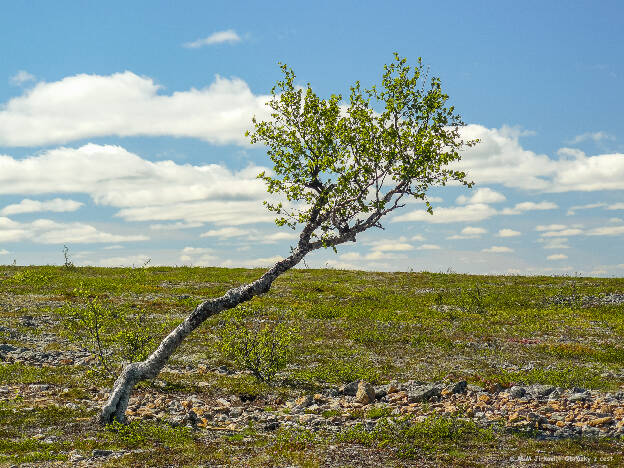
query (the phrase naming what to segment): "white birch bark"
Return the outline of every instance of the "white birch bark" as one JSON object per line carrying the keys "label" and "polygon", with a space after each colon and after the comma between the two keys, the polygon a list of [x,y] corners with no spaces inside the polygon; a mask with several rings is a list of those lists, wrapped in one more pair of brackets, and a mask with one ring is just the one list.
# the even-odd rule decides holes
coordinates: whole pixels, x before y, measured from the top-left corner
{"label": "white birch bark", "polygon": [[101,424],[107,424],[115,421],[124,422],[129,399],[134,386],[140,381],[156,377],[183,340],[188,335],[209,317],[221,312],[235,307],[259,294],[268,292],[273,281],[280,275],[295,266],[311,249],[300,246],[287,258],[277,263],[263,274],[258,280],[227,291],[223,296],[203,302],[161,342],[157,349],[144,361],[128,364],[115,382],[108,400],[101,411],[99,420]]}

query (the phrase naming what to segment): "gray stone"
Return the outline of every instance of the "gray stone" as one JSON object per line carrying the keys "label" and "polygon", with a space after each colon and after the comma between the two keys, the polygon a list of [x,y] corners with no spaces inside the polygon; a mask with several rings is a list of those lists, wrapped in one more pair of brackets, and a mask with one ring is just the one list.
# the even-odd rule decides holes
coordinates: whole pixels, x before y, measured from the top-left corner
{"label": "gray stone", "polygon": [[410,403],[426,401],[433,397],[437,397],[441,395],[441,390],[439,386],[433,385],[426,385],[414,390],[408,394],[408,400]]}
{"label": "gray stone", "polygon": [[266,423],[263,428],[266,431],[273,431],[278,429],[280,425],[281,424],[277,421],[272,421],[267,423]]}
{"label": "gray stone", "polygon": [[590,397],[591,396],[586,393],[588,392],[585,392],[581,393],[576,393],[572,395],[568,398],[568,401],[573,403],[579,401],[585,401],[589,399]]}
{"label": "gray stone", "polygon": [[468,384],[467,386],[467,390],[469,391],[478,393],[479,392],[483,392],[484,390],[484,388],[480,386],[472,384]]}
{"label": "gray stone", "polygon": [[445,389],[445,393],[455,394],[464,393],[466,392],[468,384],[465,380],[464,380],[457,382],[458,383],[448,385]]}
{"label": "gray stone", "polygon": [[361,380],[357,380],[344,385],[339,389],[340,393],[349,396],[355,396],[357,392],[360,381]]}
{"label": "gray stone", "polygon": [[526,392],[525,388],[521,386],[512,386],[508,391],[508,392],[512,398],[521,398],[525,396]]}
{"label": "gray stone", "polygon": [[113,451],[111,450],[96,449],[92,451],[92,456],[97,457],[107,457],[113,454]]}
{"label": "gray stone", "polygon": [[12,352],[18,350],[18,348],[8,344],[0,344],[0,352],[7,353]]}
{"label": "gray stone", "polygon": [[556,387],[551,385],[546,385],[536,384],[527,388],[527,392],[534,396],[538,398],[546,397],[547,396],[554,391]]}

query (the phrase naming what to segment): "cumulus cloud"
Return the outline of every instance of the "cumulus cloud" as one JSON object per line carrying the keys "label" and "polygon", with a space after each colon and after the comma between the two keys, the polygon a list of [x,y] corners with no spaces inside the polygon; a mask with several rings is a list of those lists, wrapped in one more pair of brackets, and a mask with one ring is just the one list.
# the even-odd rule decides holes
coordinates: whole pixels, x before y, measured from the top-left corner
{"label": "cumulus cloud", "polygon": [[508,127],[490,129],[473,123],[461,128],[462,136],[466,139],[480,138],[481,142],[473,148],[466,149],[462,154],[462,159],[454,167],[467,172],[468,178],[480,184],[500,184],[507,187],[536,191],[551,192],[616,190],[624,190],[624,154],[602,154],[590,156],[575,148],[563,148],[558,151],[558,160],[545,155],[540,155],[523,148],[518,139],[523,134],[515,129]]}
{"label": "cumulus cloud", "polygon": [[149,240],[148,236],[140,235],[129,235],[117,234],[101,231],[91,225],[79,222],[67,223],[61,223],[47,219],[39,219],[29,223],[19,223],[5,217],[0,217],[0,242],[20,242],[26,239],[36,243],[46,244],[83,243],[108,243],[131,242]]}
{"label": "cumulus cloud", "polygon": [[555,231],[548,231],[541,234],[542,237],[563,237],[574,236],[583,234],[583,230],[576,228],[569,228]]}
{"label": "cumulus cloud", "polygon": [[502,210],[501,214],[506,215],[515,215],[523,213],[528,211],[549,210],[559,208],[555,203],[543,201],[538,203],[532,202],[524,202],[516,204],[513,208],[506,208]]}
{"label": "cumulus cloud", "polygon": [[210,230],[201,234],[200,237],[217,237],[220,239],[228,239],[234,237],[248,236],[249,232],[248,230],[232,227],[228,227],[215,230]]}
{"label": "cumulus cloud", "polygon": [[374,244],[372,248],[374,251],[385,252],[396,252],[413,250],[415,248],[411,244],[404,242],[383,241]]}
{"label": "cumulus cloud", "polygon": [[506,200],[506,197],[502,194],[491,189],[487,188],[481,188],[477,189],[473,195],[469,197],[465,196],[460,196],[455,200],[459,204],[465,204],[486,203],[484,204],[501,202]]}
{"label": "cumulus cloud", "polygon": [[587,132],[576,136],[567,142],[573,144],[577,144],[586,141],[590,140],[595,142],[599,142],[605,140],[615,140],[615,137],[603,131],[596,132]]}
{"label": "cumulus cloud", "polygon": [[262,243],[269,243],[286,242],[291,241],[298,238],[299,234],[295,232],[278,232],[273,234],[265,235],[261,234],[256,237],[257,240]]}
{"label": "cumulus cloud", "polygon": [[513,252],[514,250],[508,247],[504,246],[491,246],[493,247],[483,249],[482,252],[493,253],[506,253]]}
{"label": "cumulus cloud", "polygon": [[219,260],[213,249],[209,248],[185,247],[182,251],[180,257],[180,261],[200,266],[213,266],[217,264]]}
{"label": "cumulus cloud", "polygon": [[564,254],[554,254],[546,257],[548,261],[549,260],[563,260],[568,258],[568,256]]}
{"label": "cumulus cloud", "polygon": [[611,236],[624,235],[624,226],[609,226],[605,227],[596,228],[592,229],[587,232],[587,235],[592,236]]}
{"label": "cumulus cloud", "polygon": [[183,229],[189,229],[193,228],[202,227],[204,223],[197,223],[175,222],[177,223],[155,224],[150,225],[150,229],[158,231],[167,231]]}
{"label": "cumulus cloud", "polygon": [[608,204],[601,202],[597,203],[596,203],[581,205],[576,205],[569,208],[567,212],[567,215],[572,215],[576,214],[576,211],[580,210],[593,209],[603,207],[604,207]]}
{"label": "cumulus cloud", "polygon": [[417,246],[417,250],[440,250],[441,248],[441,247],[435,244],[423,244],[418,247]]}
{"label": "cumulus cloud", "polygon": [[554,192],[583,191],[624,190],[624,154],[604,154],[588,157],[583,152],[577,151],[575,157],[570,159],[560,159],[557,163],[558,168],[552,180],[552,185],[545,191]]}
{"label": "cumulus cloud", "polygon": [[452,236],[448,237],[448,239],[468,239],[477,238],[486,233],[487,231],[486,229],[478,227],[471,227],[469,226],[462,229],[460,233]]}
{"label": "cumulus cloud", "polygon": [[60,148],[22,159],[0,155],[0,194],[13,194],[80,193],[89,195],[96,204],[121,208],[117,215],[129,221],[166,221],[192,223],[242,224],[271,221],[272,217],[261,205],[261,200],[267,197],[264,183],[256,178],[257,174],[266,168],[251,166],[237,172],[231,171],[222,165],[212,164],[203,165],[177,164],[171,161],[150,162],[118,146],[88,144],[78,148]]}
{"label": "cumulus cloud", "polygon": [[506,228],[502,229],[500,229],[497,234],[497,237],[513,237],[520,236],[521,232]]}
{"label": "cumulus cloud", "polygon": [[566,249],[571,247],[568,244],[568,238],[549,238],[547,239],[541,238],[536,241],[542,243],[544,249],[552,250],[555,249]]}
{"label": "cumulus cloud", "polygon": [[56,198],[48,201],[38,201],[29,199],[25,199],[20,202],[21,203],[8,205],[0,211],[0,214],[5,215],[11,215],[15,214],[39,212],[45,211],[58,212],[70,212],[75,211],[81,207],[83,203],[67,199]]}
{"label": "cumulus cloud", "polygon": [[567,226],[566,225],[556,224],[552,224],[550,225],[539,225],[535,227],[536,232],[537,231],[546,231],[561,230],[566,228]]}
{"label": "cumulus cloud", "polygon": [[218,44],[223,43],[234,43],[242,41],[240,37],[232,28],[227,30],[221,31],[216,32],[205,38],[199,39],[195,41],[186,43],[185,42],[184,47],[189,48],[199,48],[205,46]]}
{"label": "cumulus cloud", "polygon": [[417,210],[406,213],[402,215],[395,216],[392,221],[396,222],[409,221],[423,221],[431,223],[442,223],[465,222],[481,221],[495,215],[497,211],[493,208],[486,204],[480,203],[458,207],[441,207],[434,209],[434,214],[432,215],[423,210]]}
{"label": "cumulus cloud", "polygon": [[215,144],[234,144],[247,145],[248,141],[244,134],[249,127],[253,114],[262,119],[269,117],[265,104],[269,96],[255,96],[242,79],[217,77],[214,82],[205,88],[174,92],[168,95],[160,93],[162,87],[149,78],[126,71],[105,76],[81,74],[67,77],[52,83],[42,82],[0,106],[0,146],[33,146],[66,143],[74,140],[107,136],[169,136],[197,138]]}
{"label": "cumulus cloud", "polygon": [[11,77],[9,81],[12,85],[16,86],[20,86],[24,84],[36,80],[35,76],[25,70],[21,70]]}
{"label": "cumulus cloud", "polygon": [[503,127],[499,129],[491,129],[475,124],[471,124],[462,128],[462,137],[466,139],[480,138],[481,142],[477,145],[464,151],[462,155],[462,160],[456,164],[457,168],[466,171],[469,179],[473,180],[480,184],[497,183],[508,187],[532,190],[546,190],[549,186],[548,179],[554,175],[557,169],[557,163],[545,155],[539,155],[523,148],[519,142],[519,137],[523,135],[515,129],[508,127]]}

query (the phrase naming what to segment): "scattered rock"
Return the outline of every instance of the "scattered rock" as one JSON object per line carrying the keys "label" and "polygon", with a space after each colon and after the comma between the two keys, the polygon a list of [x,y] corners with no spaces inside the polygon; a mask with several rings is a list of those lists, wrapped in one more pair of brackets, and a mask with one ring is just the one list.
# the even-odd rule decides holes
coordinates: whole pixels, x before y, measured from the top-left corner
{"label": "scattered rock", "polygon": [[93,449],[92,456],[95,457],[107,457],[113,454],[114,452],[111,450],[95,449],[94,451]]}
{"label": "scattered rock", "polygon": [[441,391],[440,387],[434,384],[435,385],[429,385],[423,386],[419,388],[415,391],[408,394],[408,400],[410,403],[421,402],[426,401],[433,397],[441,396]]}
{"label": "scattered rock", "polygon": [[547,396],[555,390],[555,387],[551,385],[544,385],[536,384],[527,388],[527,392],[537,398],[542,398]]}
{"label": "scattered rock", "polygon": [[369,383],[365,381],[359,381],[358,388],[355,397],[355,401],[363,405],[367,405],[375,401],[376,397],[376,392],[374,387]]}
{"label": "scattered rock", "polygon": [[360,380],[358,380],[349,383],[340,387],[339,392],[344,395],[351,396],[355,396],[357,392]]}

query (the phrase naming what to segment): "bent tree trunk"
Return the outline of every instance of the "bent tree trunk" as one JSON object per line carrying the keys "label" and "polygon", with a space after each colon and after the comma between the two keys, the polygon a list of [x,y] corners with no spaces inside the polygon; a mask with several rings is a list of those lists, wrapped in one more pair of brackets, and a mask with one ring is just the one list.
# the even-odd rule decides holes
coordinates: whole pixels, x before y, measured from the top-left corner
{"label": "bent tree trunk", "polygon": [[274,280],[280,275],[295,266],[312,249],[305,249],[300,246],[287,258],[277,263],[263,274],[258,280],[229,290],[221,297],[205,301],[196,307],[193,312],[164,339],[157,348],[145,361],[132,363],[125,366],[122,372],[115,382],[109,398],[100,414],[100,424],[107,424],[115,421],[124,422],[129,399],[134,386],[140,381],[156,377],[183,340],[188,335],[208,318],[225,310],[233,308],[259,294],[268,292]]}

